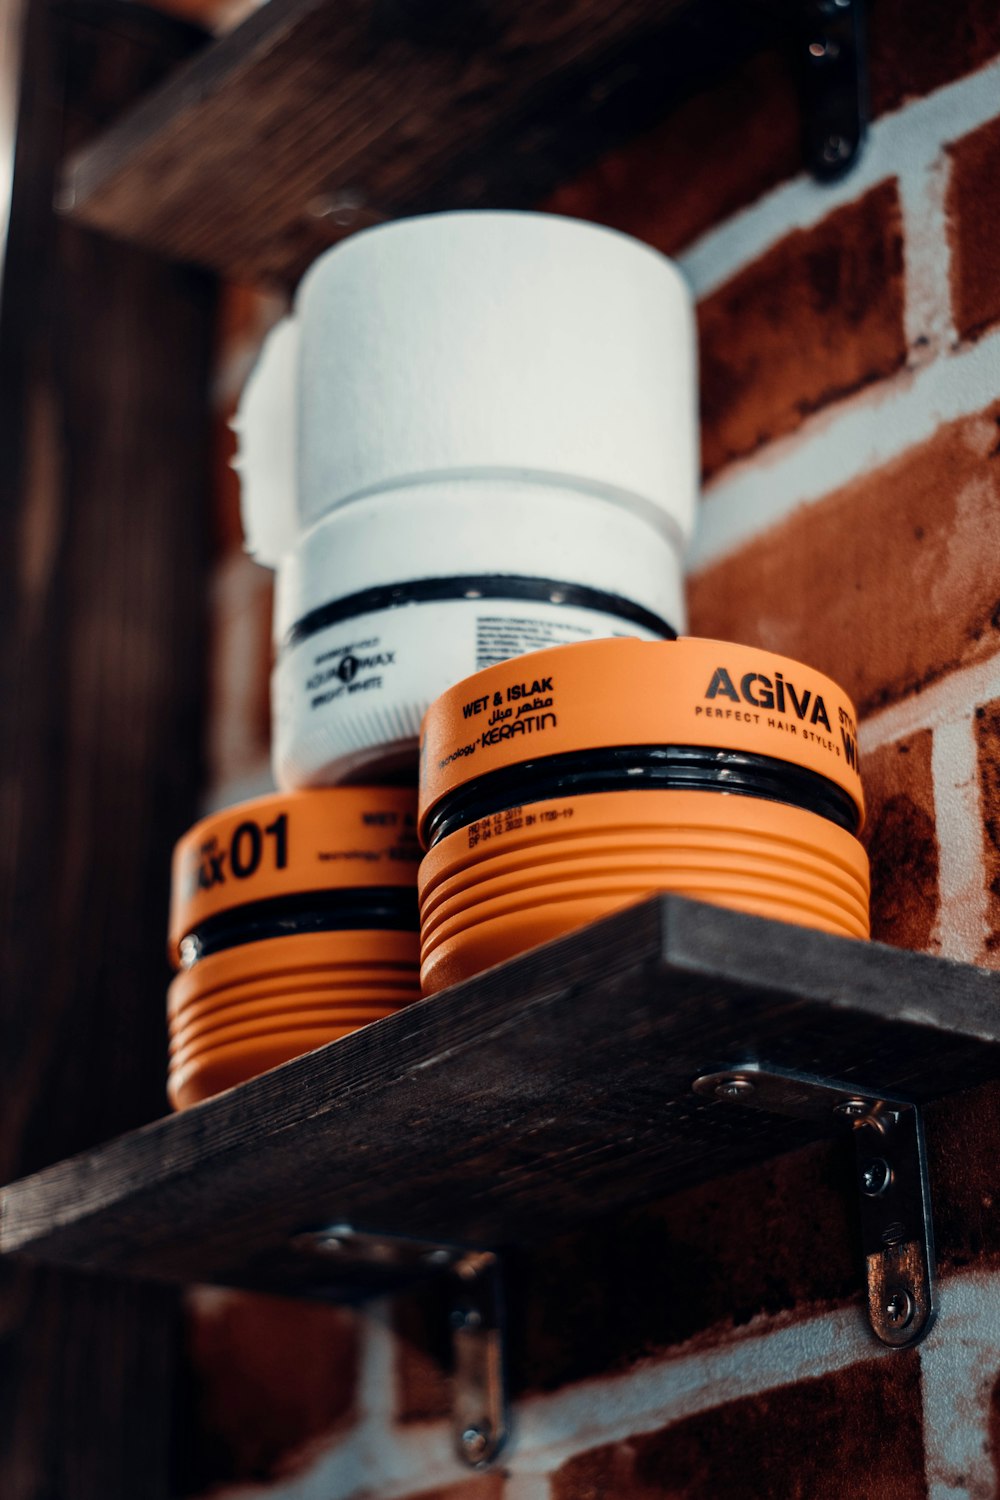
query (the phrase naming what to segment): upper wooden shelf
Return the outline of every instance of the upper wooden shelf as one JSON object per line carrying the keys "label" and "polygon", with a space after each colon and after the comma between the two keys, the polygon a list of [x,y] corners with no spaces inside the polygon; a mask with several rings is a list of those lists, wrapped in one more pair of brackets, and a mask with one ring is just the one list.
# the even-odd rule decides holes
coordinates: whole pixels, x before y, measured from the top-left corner
{"label": "upper wooden shelf", "polygon": [[725,5],[722,0],[558,0],[414,3],[404,0],[269,0],[241,26],[209,45],[66,165],[59,206],[80,222],[137,242],[169,258],[211,268],[235,281],[292,284],[328,244],[363,225],[407,213],[453,207],[529,207],[598,153],[665,113],[675,99],[762,41],[775,27],[773,5]]}
{"label": "upper wooden shelf", "polygon": [[1000,975],[879,945],[848,941],[674,898],[658,898],[526,955],[211,1100],[11,1185],[3,1193],[0,1250],[80,1268],[186,1282],[211,1282],[286,1292],[361,1295],[387,1282],[367,1271],[337,1273],[302,1237],[317,1226],[345,1223],[372,1234],[498,1248],[542,1239],[588,1218],[779,1153],[815,1136],[801,1123],[693,1095],[691,1083],[701,1073],[754,1061],[929,1100],[1000,1074]]}

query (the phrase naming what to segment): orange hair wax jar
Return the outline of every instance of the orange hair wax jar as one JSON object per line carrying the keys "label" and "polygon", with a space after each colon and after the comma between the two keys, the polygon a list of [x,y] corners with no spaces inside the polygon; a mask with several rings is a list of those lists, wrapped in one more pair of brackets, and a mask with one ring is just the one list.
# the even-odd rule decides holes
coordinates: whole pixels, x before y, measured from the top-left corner
{"label": "orange hair wax jar", "polygon": [[405,789],[352,787],[277,794],[245,803],[203,819],[180,840],[174,853],[169,953],[178,972],[167,993],[170,1044],[169,1097],[180,1109],[393,1012],[419,997],[416,880],[418,860],[414,793]]}
{"label": "orange hair wax jar", "polygon": [[867,856],[857,837],[864,817],[853,704],[835,682],[807,666],[756,648],[693,638],[659,642],[616,639],[561,646],[483,670],[441,695],[430,707],[423,726],[419,824],[426,853],[419,872],[423,991],[432,992],[655,892],[670,892],[860,939],[869,936]]}

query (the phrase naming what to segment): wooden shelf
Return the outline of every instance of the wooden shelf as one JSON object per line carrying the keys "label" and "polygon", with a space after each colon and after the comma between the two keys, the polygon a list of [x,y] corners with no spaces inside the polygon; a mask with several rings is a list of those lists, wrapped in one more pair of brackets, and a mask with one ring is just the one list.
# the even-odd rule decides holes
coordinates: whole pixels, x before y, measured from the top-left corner
{"label": "wooden shelf", "polygon": [[270,0],[243,25],[207,47],[67,164],[59,205],[79,221],[141,244],[173,260],[196,263],[240,282],[272,281],[290,285],[328,244],[359,227],[402,214],[446,207],[530,207],[588,161],[663,115],[681,97],[775,34],[778,24],[773,5],[727,5],[724,0],[538,0],[529,7],[509,0],[483,5],[451,0],[429,6],[406,0]]}
{"label": "wooden shelf", "polygon": [[852,942],[674,898],[650,901],[523,957],[196,1107],[15,1183],[4,1191],[0,1250],[79,1268],[183,1282],[210,1282],[285,1292],[361,1296],[394,1280],[394,1271],[346,1270],[331,1286],[332,1266],[300,1238],[316,1226],[346,1222],[361,1231],[496,1248],[545,1238],[601,1212],[622,1207],[792,1148],[814,1135],[800,1123],[692,1095],[696,1075],[754,1060],[929,1100],[1000,1074],[1000,975],[875,944]]}

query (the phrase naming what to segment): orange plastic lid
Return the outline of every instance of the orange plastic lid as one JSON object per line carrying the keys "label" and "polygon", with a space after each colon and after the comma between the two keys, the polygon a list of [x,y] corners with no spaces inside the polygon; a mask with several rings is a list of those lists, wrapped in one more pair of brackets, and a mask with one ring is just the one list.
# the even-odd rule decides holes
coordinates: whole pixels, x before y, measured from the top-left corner
{"label": "orange plastic lid", "polygon": [[437,840],[420,865],[422,982],[425,995],[462,981],[499,962],[660,891],[717,904],[776,920],[861,939],[868,937],[869,872],[866,852],[858,839],[832,821],[795,806],[751,796],[727,796],[704,790],[635,790],[567,796],[517,807],[472,822]]}
{"label": "orange plastic lid", "polygon": [[184,1024],[195,1015],[236,1004],[262,1000],[291,1001],[302,992],[327,993],[353,1003],[374,1001],[383,995],[394,996],[414,987],[419,940],[416,931],[369,931],[347,930],[303,934],[267,939],[202,957],[194,966],[178,972],[168,989],[168,1013],[172,1029]]}
{"label": "orange plastic lid", "polygon": [[415,796],[408,788],[337,787],[274,794],[242,803],[201,820],[178,843],[174,851],[168,949],[176,967],[182,939],[211,917],[231,909],[298,893],[365,887],[414,887],[420,853],[416,839]]}
{"label": "orange plastic lid", "polygon": [[357,1027],[346,1026],[310,1030],[305,1028],[247,1040],[206,1054],[171,1070],[168,1081],[168,1096],[174,1109],[184,1109],[307,1052],[351,1033]]}
{"label": "orange plastic lid", "polygon": [[798,662],[755,647],[695,638],[653,642],[616,638],[559,646],[519,657],[471,675],[436,699],[425,716],[422,730],[419,822],[422,831],[433,808],[453,790],[496,770],[565,753],[621,746],[695,746],[737,751],[787,762],[820,775],[847,794],[863,819],[863,794],[857,767],[856,711],[850,699],[832,679]]}

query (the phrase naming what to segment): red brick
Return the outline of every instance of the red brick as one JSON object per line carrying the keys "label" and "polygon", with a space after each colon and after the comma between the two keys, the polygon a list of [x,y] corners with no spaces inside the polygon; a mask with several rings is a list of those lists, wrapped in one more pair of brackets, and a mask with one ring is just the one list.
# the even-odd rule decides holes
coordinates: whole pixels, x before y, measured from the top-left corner
{"label": "red brick", "polygon": [[691,621],[694,634],[753,643],[792,656],[829,673],[847,689],[863,714],[927,685],[960,664],[986,659],[1000,648],[1000,450],[1000,405],[942,427],[932,438],[888,464],[803,510],[690,580]]}
{"label": "red brick", "polygon": [[976,709],[976,734],[978,750],[978,774],[983,816],[984,861],[988,894],[989,949],[995,952],[1000,949],[1000,699]]}
{"label": "red brick", "polygon": [[239,1293],[212,1293],[192,1298],[187,1319],[188,1392],[177,1444],[184,1454],[183,1493],[214,1483],[266,1478],[291,1471],[306,1461],[309,1445],[347,1423],[353,1412],[358,1361],[357,1327],[353,1315],[338,1308]]}
{"label": "red brick", "polygon": [[1000,1265],[1000,1194],[996,1189],[996,1143],[1000,1135],[1000,1082],[991,1082],[926,1106],[925,1115],[929,1175],[932,1186],[935,1242],[939,1269],[945,1273],[971,1266],[987,1271]]}
{"label": "red brick", "polygon": [[883,747],[862,759],[861,769],[867,804],[867,822],[864,837],[872,867],[871,919],[873,939],[898,946],[925,951],[932,950],[932,935],[939,905],[938,875],[939,861],[931,764],[932,734],[927,729],[907,739]]}
{"label": "red brick", "polygon": [[240,510],[240,485],[238,476],[231,466],[231,461],[236,451],[236,438],[230,424],[237,403],[233,401],[213,413],[211,432],[211,477],[213,553],[220,558],[243,549],[243,533]]}
{"label": "red brick", "polygon": [[[574,180],[559,187],[541,208],[603,223],[639,237],[667,254],[676,254],[706,230],[722,222],[803,168],[799,95],[789,52],[769,51],[748,58],[717,83],[675,107],[661,124],[601,158]],[[934,0],[876,0],[868,7],[870,92],[875,116],[966,74],[1000,53],[1000,11],[992,0],[967,0],[951,8]]]}
{"label": "red brick", "polygon": [[963,338],[973,338],[1000,319],[1000,118],[969,134],[950,148],[951,166],[947,206],[952,255],[951,273],[953,312],[956,328]]}
{"label": "red brick", "polygon": [[[524,1330],[515,1373],[524,1389],[551,1389],[571,1379],[627,1368],[630,1363],[694,1339],[710,1343],[762,1315],[803,1316],[858,1296],[861,1287],[860,1265],[845,1197],[851,1190],[850,1164],[835,1143],[822,1143],[709,1182],[562,1239],[527,1258],[511,1293]],[[650,1293],[650,1267],[667,1267],[660,1294]],[[808,1215],[789,1212],[808,1192]],[[813,1254],[817,1242],[823,1243],[823,1256]]]}
{"label": "red brick", "polygon": [[[625,1371],[638,1361],[687,1345],[711,1347],[760,1316],[803,1319],[829,1308],[854,1303],[861,1324],[862,1254],[857,1237],[855,1181],[850,1151],[830,1140],[594,1224],[507,1262],[512,1387],[515,1395],[556,1389],[574,1381]],[[1000,1124],[1000,1082],[992,1082],[927,1105],[925,1115],[938,1266],[944,1275],[973,1266],[987,1272],[1000,1265],[1000,1194],[993,1189]],[[446,1303],[436,1292],[427,1300],[409,1299],[397,1325],[397,1381],[404,1419],[447,1418],[451,1410]],[[650,1267],[667,1267],[658,1288],[650,1289]]]}
{"label": "red brick", "polygon": [[270,673],[272,657],[271,633],[273,584],[272,575],[241,554],[233,554],[217,567],[212,593],[211,641],[208,668],[210,717],[207,760],[209,786],[216,789],[256,771],[267,759],[270,734]]}
{"label": "red brick", "polygon": [[504,1481],[502,1473],[494,1472],[472,1478],[459,1484],[421,1492],[412,1496],[408,1496],[406,1500],[502,1500]]}
{"label": "red brick", "polygon": [[960,0],[959,4],[947,5],[938,0],[873,0],[868,8],[868,34],[870,91],[873,114],[878,115],[895,108],[908,99],[920,97],[980,67],[1000,52],[1000,10],[994,0]]}
{"label": "red brick", "polygon": [[552,1500],[719,1500],[761,1500],[762,1496],[785,1500],[842,1500],[845,1495],[863,1496],[865,1500],[925,1500],[919,1358],[912,1351],[734,1401],[676,1423],[659,1432],[637,1436],[570,1460],[553,1479]]}
{"label": "red brick", "polygon": [[998,1489],[1000,1489],[1000,1374],[992,1386],[988,1422],[988,1450],[991,1457]]}
{"label": "red brick", "polygon": [[[850,1160],[836,1142],[823,1142],[633,1210],[608,1217],[506,1261],[513,1394],[555,1389],[571,1381],[625,1369],[637,1361],[694,1339],[710,1344],[764,1314],[801,1317],[861,1296],[861,1260],[849,1207],[854,1185]],[[397,1313],[397,1388],[403,1421],[442,1417],[449,1412],[447,1307],[436,1290],[402,1302]],[[662,1286],[650,1292],[650,1267],[668,1267]],[[808,1192],[808,1214],[789,1211]]]}
{"label": "red brick", "polygon": [[801,161],[799,104],[789,58],[766,52],[747,61],[716,86],[683,103],[652,131],[606,156],[571,183],[563,185],[542,207],[548,211],[591,220],[630,233],[668,254],[674,254],[709,227],[732,214],[799,169]]}
{"label": "red brick", "polygon": [[221,288],[216,332],[218,355],[220,362],[235,351],[244,349],[247,344],[258,342],[268,323],[268,310],[273,300],[256,288],[225,282]]}
{"label": "red brick", "polygon": [[808,415],[834,400],[893,373],[905,362],[903,244],[897,185],[894,180],[882,183],[856,202],[839,209],[809,230],[796,230],[701,303],[699,309],[703,467],[706,474],[797,428]]}
{"label": "red brick", "polygon": [[393,1307],[393,1326],[396,1358],[395,1381],[398,1419],[405,1422],[420,1421],[446,1416],[450,1411],[452,1402],[450,1375],[451,1351],[449,1289],[443,1282],[429,1285],[417,1292],[399,1297]]}

